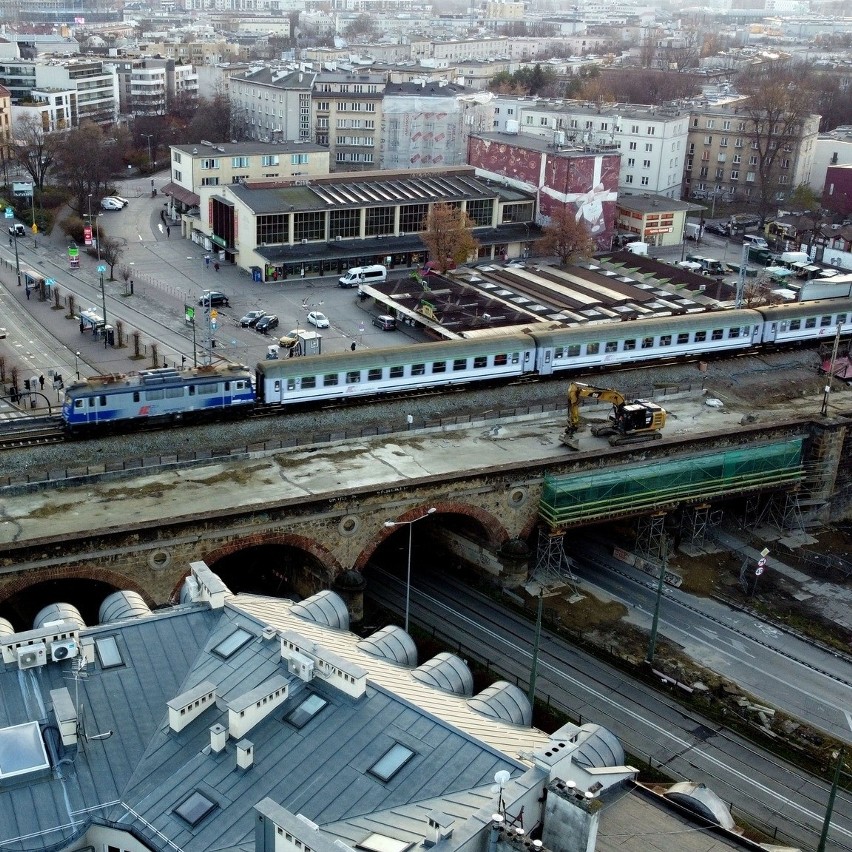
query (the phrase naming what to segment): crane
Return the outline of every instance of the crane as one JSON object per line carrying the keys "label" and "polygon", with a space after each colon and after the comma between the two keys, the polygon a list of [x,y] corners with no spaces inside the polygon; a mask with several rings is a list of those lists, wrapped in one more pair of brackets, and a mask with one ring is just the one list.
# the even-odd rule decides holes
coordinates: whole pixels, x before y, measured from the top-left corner
{"label": "crane", "polygon": [[567,426],[561,442],[572,449],[580,449],[573,436],[580,426],[580,400],[588,398],[611,402],[613,406],[607,423],[592,427],[592,435],[608,438],[611,446],[662,437],[660,430],[664,427],[666,420],[666,411],[655,403],[639,399],[627,402],[623,394],[614,389],[597,387],[574,381],[569,387],[567,396],[569,407]]}

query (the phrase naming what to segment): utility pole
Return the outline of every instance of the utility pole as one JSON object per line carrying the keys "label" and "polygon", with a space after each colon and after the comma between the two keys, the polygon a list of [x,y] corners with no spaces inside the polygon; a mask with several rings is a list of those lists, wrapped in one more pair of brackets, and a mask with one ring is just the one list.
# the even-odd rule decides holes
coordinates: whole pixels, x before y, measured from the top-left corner
{"label": "utility pole", "polygon": [[832,816],[840,775],[844,761],[844,749],[840,748],[837,758],[834,775],[819,843],[817,848],[817,852],[825,852],[826,844]]}
{"label": "utility pole", "polygon": [[542,626],[543,612],[544,589],[541,585],[539,590],[536,621],[534,639],[529,686],[528,697],[531,707],[534,707],[535,693]]}
{"label": "utility pole", "polygon": [[656,600],[646,661],[649,664],[653,664],[657,637],[659,616],[664,585],[668,564],[668,539],[665,538],[663,544],[663,551],[658,583]]}
{"label": "utility pole", "polygon": [[824,388],[824,395],[821,410],[821,416],[828,416],[828,402],[831,389],[831,384],[834,377],[835,366],[838,352],[842,328],[842,324],[838,324],[827,378]]}

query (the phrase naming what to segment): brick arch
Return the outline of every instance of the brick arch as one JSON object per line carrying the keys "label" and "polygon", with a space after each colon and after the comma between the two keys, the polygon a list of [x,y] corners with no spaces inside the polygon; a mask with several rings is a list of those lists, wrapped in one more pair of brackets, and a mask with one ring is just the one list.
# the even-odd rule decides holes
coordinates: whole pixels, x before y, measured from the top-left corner
{"label": "brick arch", "polygon": [[40,583],[56,580],[78,579],[99,581],[111,585],[118,591],[133,591],[138,593],[143,599],[148,607],[153,610],[157,604],[144,587],[134,580],[127,576],[118,572],[98,567],[86,568],[55,568],[50,568],[30,570],[7,585],[0,587],[0,604],[4,602],[14,595]]}
{"label": "brick arch", "polygon": [[[510,536],[503,524],[493,515],[485,510],[470,504],[450,501],[438,501],[411,509],[394,519],[399,522],[403,522],[419,518],[426,514],[427,510],[432,507],[436,508],[435,516],[446,515],[462,515],[473,519],[480,523],[487,534],[489,544],[496,549],[508,540]],[[355,571],[362,573],[376,549],[389,537],[395,532],[396,528],[390,528],[382,526],[377,537],[370,542],[359,555],[352,567]]]}
{"label": "brick arch", "polygon": [[[313,539],[302,535],[286,533],[282,534],[262,533],[257,533],[227,543],[205,555],[204,560],[211,569],[215,571],[215,563],[228,556],[251,547],[270,545],[286,545],[305,552],[313,556],[326,570],[330,582],[341,573],[344,569],[334,555],[326,548]],[[189,574],[188,569],[179,583]]]}

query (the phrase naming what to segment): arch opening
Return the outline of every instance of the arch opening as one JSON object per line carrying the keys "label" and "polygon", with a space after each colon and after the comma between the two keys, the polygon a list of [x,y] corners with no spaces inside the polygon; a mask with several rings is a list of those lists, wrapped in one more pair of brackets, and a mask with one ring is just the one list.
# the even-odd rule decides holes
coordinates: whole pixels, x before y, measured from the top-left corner
{"label": "arch opening", "polygon": [[317,557],[296,546],[278,542],[260,544],[243,547],[209,562],[211,567],[233,593],[249,593],[300,600],[320,590],[330,588],[329,571]]}

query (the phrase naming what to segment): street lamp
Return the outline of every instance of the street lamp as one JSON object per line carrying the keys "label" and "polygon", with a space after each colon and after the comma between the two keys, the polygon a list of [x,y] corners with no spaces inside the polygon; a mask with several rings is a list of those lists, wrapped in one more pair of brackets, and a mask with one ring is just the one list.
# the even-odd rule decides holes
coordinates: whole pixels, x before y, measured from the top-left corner
{"label": "street lamp", "polygon": [[152,169],[154,164],[152,154],[151,140],[154,134],[146,134],[142,133],[141,136],[147,138],[147,143],[149,158],[149,164]]}
{"label": "street lamp", "polygon": [[106,266],[103,264],[99,264],[97,268],[100,279],[100,286],[102,298],[103,333],[104,335],[104,348],[107,349],[107,320],[105,302],[105,297],[104,274],[106,271]]}
{"label": "street lamp", "polygon": [[17,229],[16,231],[13,225],[13,234],[15,254],[16,267],[17,281],[17,286],[22,286],[20,264],[19,258],[18,243],[17,241],[18,237]]}
{"label": "street lamp", "polygon": [[81,354],[79,351],[75,351],[75,367],[76,377],[78,381],[80,379],[79,364],[78,360]]}
{"label": "street lamp", "polygon": [[88,199],[88,214],[89,220],[93,233],[93,238],[95,239],[98,262],[100,262],[101,258],[100,252],[99,233],[99,226],[97,229],[92,216],[91,205],[92,194],[89,192]]}
{"label": "street lamp", "polygon": [[411,579],[411,565],[413,538],[413,526],[416,522],[425,518],[433,514],[437,511],[435,507],[431,507],[422,515],[416,518],[406,521],[388,521],[384,522],[384,527],[391,528],[402,525],[408,525],[409,529],[405,598],[404,621],[404,628],[407,633],[409,629],[410,595]]}

